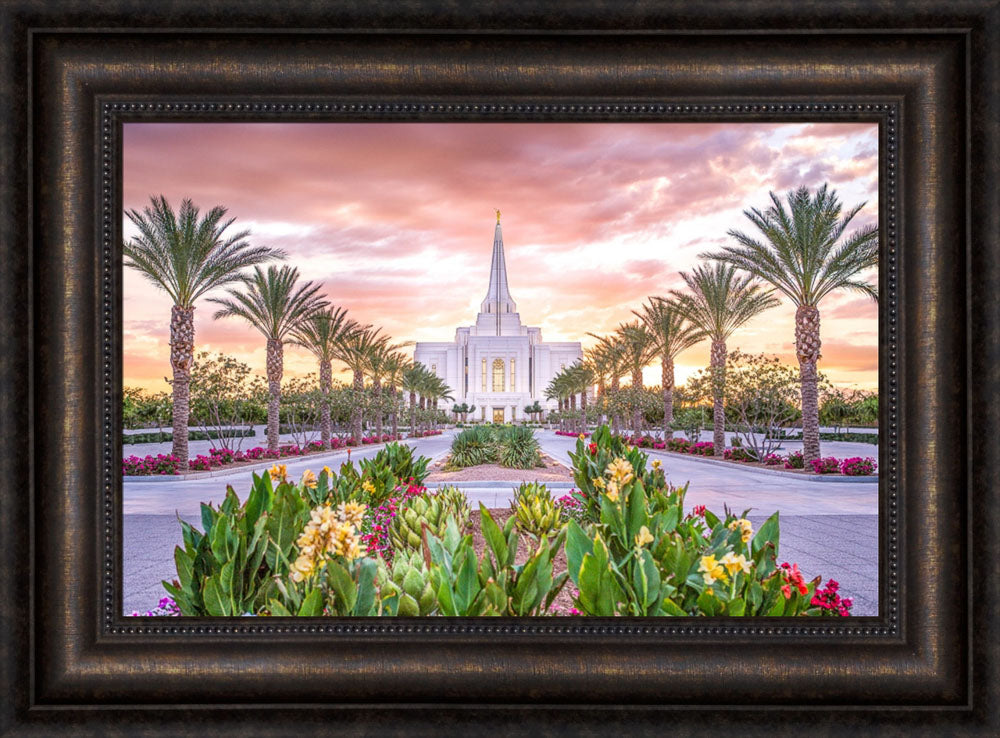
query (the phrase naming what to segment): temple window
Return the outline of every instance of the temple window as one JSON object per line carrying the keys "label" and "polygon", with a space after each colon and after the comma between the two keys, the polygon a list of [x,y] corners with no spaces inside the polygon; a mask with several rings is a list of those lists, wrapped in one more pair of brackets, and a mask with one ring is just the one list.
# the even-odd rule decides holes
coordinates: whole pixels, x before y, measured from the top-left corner
{"label": "temple window", "polygon": [[504,383],[504,361],[498,358],[494,360],[493,365],[492,391],[497,392],[501,392],[505,391]]}

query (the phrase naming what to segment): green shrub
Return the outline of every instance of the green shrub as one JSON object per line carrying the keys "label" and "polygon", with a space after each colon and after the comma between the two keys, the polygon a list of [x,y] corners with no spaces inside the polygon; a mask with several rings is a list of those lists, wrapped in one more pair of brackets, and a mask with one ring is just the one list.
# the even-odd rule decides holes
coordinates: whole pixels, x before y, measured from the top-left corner
{"label": "green shrub", "polygon": [[[229,438],[253,437],[256,431],[252,428],[235,428],[233,429],[225,429],[221,432],[216,430],[211,431],[189,430],[189,441],[206,440],[216,440],[221,436]],[[148,433],[123,434],[123,445],[127,445],[143,443],[161,443],[172,442],[172,432],[152,432]]]}
{"label": "green shrub", "polygon": [[540,447],[532,429],[522,426],[500,425],[481,425],[465,429],[454,438],[452,445],[449,466],[459,468],[488,464],[497,464],[511,468],[528,469],[541,464]]}

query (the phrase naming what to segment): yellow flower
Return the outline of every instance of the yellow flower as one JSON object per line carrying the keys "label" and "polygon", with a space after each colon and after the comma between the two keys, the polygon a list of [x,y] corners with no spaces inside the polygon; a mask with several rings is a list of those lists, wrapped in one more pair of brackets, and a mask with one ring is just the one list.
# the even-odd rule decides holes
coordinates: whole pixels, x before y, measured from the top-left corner
{"label": "yellow flower", "polygon": [[741,539],[743,543],[747,543],[753,536],[753,530],[751,522],[742,518],[732,521],[728,526],[728,530],[735,530],[738,526],[741,530]]}
{"label": "yellow flower", "polygon": [[303,487],[311,489],[315,489],[317,486],[317,479],[315,474],[310,470],[306,470],[303,475],[302,480]]}
{"label": "yellow flower", "polygon": [[714,595],[714,591],[713,588],[709,587],[704,592],[709,595]]}
{"label": "yellow flower", "polygon": [[367,494],[371,494],[375,492],[375,487],[373,483],[369,480],[365,480],[362,485],[362,491],[366,492]]}
{"label": "yellow flower", "polygon": [[619,498],[619,489],[617,483],[614,481],[609,481],[607,484],[606,494],[609,500],[613,502],[617,502]]}
{"label": "yellow flower", "polygon": [[606,472],[614,481],[621,485],[628,484],[634,477],[632,465],[625,459],[621,458],[617,458],[607,467]]}
{"label": "yellow flower", "polygon": [[714,555],[701,557],[701,559],[698,571],[703,573],[703,579],[706,584],[711,585],[717,580],[728,581],[724,567],[716,560]]}
{"label": "yellow flower", "polygon": [[329,466],[325,466],[322,468],[322,472],[326,474],[328,478],[332,478],[333,474]]}
{"label": "yellow flower", "polygon": [[731,577],[741,571],[745,574],[749,574],[751,570],[751,564],[747,560],[743,554],[737,555],[730,551],[726,553],[720,562],[728,571]]}
{"label": "yellow flower", "polygon": [[605,487],[605,482],[603,478],[595,478],[591,480],[594,487],[597,489],[603,490]]}
{"label": "yellow flower", "polygon": [[314,571],[315,567],[315,562],[313,558],[303,554],[298,557],[292,566],[291,579],[296,582],[300,582]]}
{"label": "yellow flower", "polygon": [[655,470],[659,470],[661,466],[661,461],[658,459],[654,459],[652,462],[652,468]]}
{"label": "yellow flower", "polygon": [[579,436],[579,440],[585,440],[585,435],[582,433],[580,433]]}
{"label": "yellow flower", "polygon": [[274,464],[269,471],[272,481],[283,482],[287,482],[287,465],[281,464]]}
{"label": "yellow flower", "polygon": [[638,535],[636,535],[635,539],[637,547],[642,547],[648,543],[654,542],[654,538],[650,532],[647,526],[642,526]]}
{"label": "yellow flower", "polygon": [[353,524],[357,529],[361,526],[366,508],[366,505],[351,501],[339,504],[337,509],[339,518],[343,522]]}

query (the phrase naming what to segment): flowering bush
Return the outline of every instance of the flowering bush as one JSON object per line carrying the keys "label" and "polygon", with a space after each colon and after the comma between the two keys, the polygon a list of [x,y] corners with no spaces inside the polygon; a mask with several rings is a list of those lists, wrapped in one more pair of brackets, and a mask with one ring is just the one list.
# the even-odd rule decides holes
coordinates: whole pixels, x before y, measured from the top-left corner
{"label": "flowering bush", "polygon": [[574,496],[574,489],[570,493],[556,499],[555,503],[564,519],[571,519],[581,523],[583,519],[583,502]]}
{"label": "flowering bush", "polygon": [[155,457],[150,455],[143,457],[133,455],[123,458],[122,463],[123,475],[128,476],[172,475],[177,473],[179,459],[172,455],[159,454]]}
{"label": "flowering bush", "polygon": [[134,610],[129,616],[136,617],[145,617],[180,616],[181,612],[174,600],[170,597],[164,597],[159,600],[158,606],[143,613]]}
{"label": "flowering bush", "polygon": [[555,435],[565,436],[570,437],[578,437],[582,435],[584,437],[589,437],[591,434],[586,432],[581,434],[577,432],[560,430],[554,431]]}
{"label": "flowering bush", "polygon": [[193,471],[206,471],[211,469],[212,465],[212,457],[199,454],[193,459],[189,459],[189,469]]}
{"label": "flowering bush", "polygon": [[783,463],[784,459],[779,455],[774,453],[770,453],[765,456],[762,460],[765,465],[772,466],[778,465]]}
{"label": "flowering bush", "polygon": [[668,450],[682,452],[687,452],[693,443],[689,440],[681,437],[682,438],[671,438],[666,443],[666,447]]}
{"label": "flowering bush", "polygon": [[839,588],[839,583],[832,579],[827,582],[825,588],[817,589],[810,602],[812,606],[820,608],[822,616],[841,617],[848,617],[853,603],[852,598],[841,598],[838,592]]}
{"label": "flowering bush", "polygon": [[793,451],[785,458],[784,467],[788,469],[804,469],[804,458],[801,451]]}
{"label": "flowering bush", "polygon": [[419,438],[440,435],[444,432],[440,430],[435,429],[433,430],[417,430],[416,432],[409,434],[409,438]]}
{"label": "flowering bush", "polygon": [[838,473],[840,465],[839,460],[834,457],[827,457],[811,461],[811,465],[815,473],[820,474]]}
{"label": "flowering bush", "polygon": [[840,472],[845,475],[850,476],[865,476],[872,475],[875,471],[877,466],[873,458],[852,457],[843,460],[840,465]]}
{"label": "flowering bush", "polygon": [[400,486],[395,489],[396,494],[371,511],[362,527],[364,532],[361,537],[364,544],[371,555],[380,557],[388,563],[392,563],[393,551],[389,535],[393,520],[404,502],[409,499],[420,495],[427,491],[425,487],[416,485],[411,482],[404,488]]}
{"label": "flowering bush", "polygon": [[756,461],[756,458],[751,451],[741,446],[734,447],[725,449],[723,453],[723,458],[727,460],[742,462],[749,462]]}
{"label": "flowering bush", "polygon": [[714,442],[700,442],[692,444],[687,448],[686,453],[694,455],[710,456],[714,455]]}

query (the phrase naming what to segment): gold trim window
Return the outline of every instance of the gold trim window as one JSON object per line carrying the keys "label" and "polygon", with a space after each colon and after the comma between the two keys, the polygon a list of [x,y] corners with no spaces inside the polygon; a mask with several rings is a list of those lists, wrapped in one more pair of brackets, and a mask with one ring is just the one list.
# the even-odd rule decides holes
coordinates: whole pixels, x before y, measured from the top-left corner
{"label": "gold trim window", "polygon": [[494,360],[492,367],[493,371],[492,382],[492,391],[497,392],[505,392],[504,360],[499,358]]}
{"label": "gold trim window", "polygon": [[516,375],[515,373],[516,359],[512,357],[510,360],[510,392],[516,392]]}

